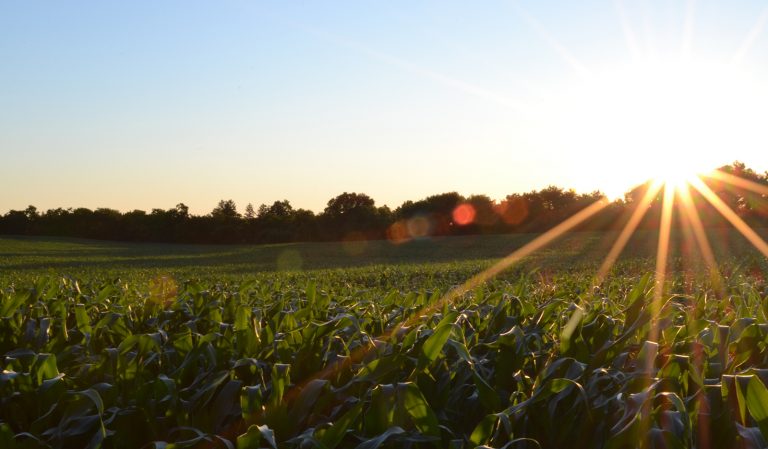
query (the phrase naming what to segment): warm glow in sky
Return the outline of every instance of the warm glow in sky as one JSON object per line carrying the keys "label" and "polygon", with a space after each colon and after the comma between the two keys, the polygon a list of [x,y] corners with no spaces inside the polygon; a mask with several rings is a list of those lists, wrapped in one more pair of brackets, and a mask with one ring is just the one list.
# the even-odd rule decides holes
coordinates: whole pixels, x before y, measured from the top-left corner
{"label": "warm glow in sky", "polygon": [[670,177],[670,173],[704,171],[740,159],[759,172],[768,169],[768,134],[763,130],[768,102],[768,29],[768,8],[760,2],[666,1],[503,1],[469,5],[464,2],[376,2],[257,3],[244,1],[176,2],[3,2],[0,7],[0,213],[32,204],[41,209],[60,206],[113,207],[121,210],[167,208],[184,201],[196,214],[210,211],[220,198],[233,198],[240,207],[288,199],[295,206],[321,211],[328,199],[344,191],[364,192],[390,207],[440,192],[484,193],[496,199],[553,184],[583,191],[601,190],[614,197],[650,177]]}
{"label": "warm glow in sky", "polygon": [[611,197],[622,196],[628,185],[641,183],[650,177],[663,178],[706,172],[739,158],[764,164],[765,158],[760,156],[766,147],[763,117],[768,98],[766,87],[738,67],[681,60],[668,61],[645,61],[602,70],[587,79],[569,92],[562,92],[544,107],[543,111],[554,111],[549,123],[558,133],[551,141],[542,140],[552,147],[569,148],[575,156],[573,166],[581,168],[586,176],[584,180],[575,177],[574,182],[582,185],[594,173],[592,167],[600,167],[607,172],[600,176],[601,189]]}

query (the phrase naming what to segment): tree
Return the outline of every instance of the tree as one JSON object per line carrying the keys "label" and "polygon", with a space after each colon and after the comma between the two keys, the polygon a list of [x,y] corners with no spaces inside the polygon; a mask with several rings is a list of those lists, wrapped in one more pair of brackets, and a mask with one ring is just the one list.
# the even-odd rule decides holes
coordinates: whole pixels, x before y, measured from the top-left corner
{"label": "tree", "polygon": [[375,201],[370,197],[364,194],[352,193],[345,192],[327,201],[327,206],[324,211],[325,215],[336,218],[344,216],[367,214],[375,210]]}
{"label": "tree", "polygon": [[276,201],[270,206],[262,205],[259,207],[259,211],[258,216],[261,218],[271,217],[272,218],[285,218],[290,216],[293,214],[294,210],[292,206],[288,200],[281,201]]}
{"label": "tree", "polygon": [[322,215],[323,234],[329,239],[350,238],[355,233],[355,238],[359,238],[361,234],[371,238],[383,238],[388,223],[381,221],[379,212],[375,206],[375,201],[366,194],[345,192],[327,201],[327,206]]}
{"label": "tree", "polygon": [[177,218],[184,219],[189,218],[189,208],[183,203],[179,203],[174,207],[175,214]]}
{"label": "tree", "polygon": [[512,230],[523,223],[529,216],[529,207],[528,202],[523,195],[515,193],[506,196],[506,197],[497,207],[498,214],[504,222],[507,230]]}
{"label": "tree", "polygon": [[248,203],[245,209],[245,212],[244,217],[247,219],[251,219],[255,218],[256,214],[253,205],[250,203]]}
{"label": "tree", "polygon": [[421,200],[415,202],[411,201],[407,201],[395,210],[395,214],[400,218],[411,218],[416,215],[432,214],[437,216],[450,217],[456,207],[466,199],[456,192],[448,192],[440,194],[429,196]]}
{"label": "tree", "polygon": [[263,204],[259,207],[256,219],[253,223],[256,235],[255,239],[259,241],[273,243],[294,241],[297,239],[296,234],[296,212],[287,199],[282,201],[276,201],[270,206]]}
{"label": "tree", "polygon": [[[708,180],[707,182],[710,187],[728,206],[739,214],[743,218],[759,215],[766,215],[766,201],[768,197],[759,194],[742,187],[715,180]],[[719,168],[720,171],[746,180],[753,183],[768,186],[768,174],[759,174],[752,169],[746,166],[743,162],[736,161],[731,164]]]}
{"label": "tree", "polygon": [[471,205],[474,210],[475,214],[474,222],[476,226],[483,228],[489,229],[499,221],[499,217],[496,211],[496,204],[486,195],[473,195],[468,197],[466,203]]}
{"label": "tree", "polygon": [[393,215],[398,219],[406,221],[418,217],[422,217],[430,223],[430,231],[431,235],[448,235],[457,232],[456,226],[453,222],[453,211],[466,199],[456,192],[448,192],[436,195],[433,195],[415,202],[411,201],[407,201],[395,210]]}
{"label": "tree", "polygon": [[30,220],[34,220],[36,219],[40,216],[36,207],[32,205],[29,205],[25,210],[24,212],[27,217]]}
{"label": "tree", "polygon": [[219,201],[218,205],[212,210],[211,215],[212,217],[220,219],[232,219],[241,217],[237,210],[236,205],[233,200],[229,199],[230,200],[223,200]]}
{"label": "tree", "polygon": [[3,216],[2,225],[3,233],[10,234],[24,234],[28,233],[29,219],[25,211],[11,210]]}

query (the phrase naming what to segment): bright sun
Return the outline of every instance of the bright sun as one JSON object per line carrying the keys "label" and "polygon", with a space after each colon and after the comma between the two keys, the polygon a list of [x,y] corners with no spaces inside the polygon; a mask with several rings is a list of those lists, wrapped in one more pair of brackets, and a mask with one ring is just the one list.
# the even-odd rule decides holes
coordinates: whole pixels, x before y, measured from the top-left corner
{"label": "bright sun", "polygon": [[677,189],[683,188],[690,184],[689,183],[704,172],[684,169],[665,164],[659,164],[651,173],[649,178],[651,181],[661,183],[667,186]]}
{"label": "bright sun", "polygon": [[596,71],[583,81],[567,87],[558,103],[548,105],[550,113],[555,110],[553,127],[557,132],[558,145],[572,150],[574,165],[581,165],[585,178],[599,179],[609,197],[618,197],[631,187],[651,178],[678,185],[697,175],[733,161],[732,151],[737,148],[740,154],[754,154],[765,140],[761,119],[768,95],[765,88],[751,77],[749,73],[729,64],[710,64],[702,62],[664,61],[646,61]]}

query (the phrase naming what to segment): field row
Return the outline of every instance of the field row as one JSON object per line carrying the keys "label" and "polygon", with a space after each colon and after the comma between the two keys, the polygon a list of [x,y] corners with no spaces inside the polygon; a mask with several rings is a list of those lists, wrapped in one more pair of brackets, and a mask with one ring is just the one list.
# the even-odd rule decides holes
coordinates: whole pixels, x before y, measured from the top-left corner
{"label": "field row", "polygon": [[[768,434],[768,330],[764,282],[738,270],[730,274],[722,289],[692,288],[692,279],[675,278],[657,313],[652,313],[653,280],[648,276],[626,275],[613,278],[602,290],[589,288],[590,274],[576,273],[552,275],[511,273],[450,303],[439,303],[444,293],[464,278],[464,272],[443,273],[441,278],[418,281],[431,289],[402,290],[403,280],[419,274],[402,268],[366,272],[365,281],[348,277],[353,271],[271,276],[234,285],[157,278],[146,284],[120,281],[81,283],[69,278],[42,277],[34,285],[12,286],[0,292],[0,351],[3,369],[0,380],[0,446],[8,447],[160,447],[392,447],[634,447],[644,434],[650,447],[765,447]],[[657,341],[648,340],[653,325],[660,331]]]}

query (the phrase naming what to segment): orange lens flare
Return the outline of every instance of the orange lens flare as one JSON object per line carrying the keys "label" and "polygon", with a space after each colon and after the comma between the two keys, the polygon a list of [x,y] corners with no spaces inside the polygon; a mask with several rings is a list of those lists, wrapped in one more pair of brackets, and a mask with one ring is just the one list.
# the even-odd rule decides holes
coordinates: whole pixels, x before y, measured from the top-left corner
{"label": "orange lens flare", "polygon": [[459,225],[462,226],[468,225],[474,222],[476,216],[476,212],[474,207],[471,204],[466,203],[458,205],[453,211],[452,216],[454,222]]}

